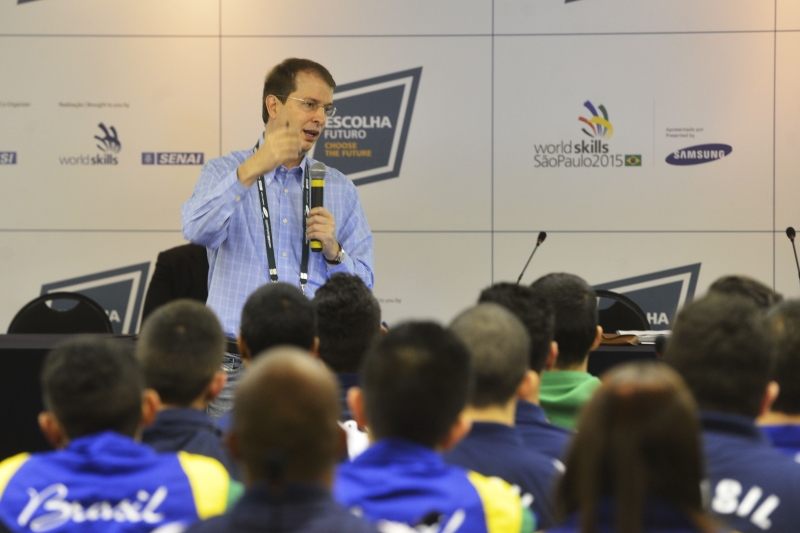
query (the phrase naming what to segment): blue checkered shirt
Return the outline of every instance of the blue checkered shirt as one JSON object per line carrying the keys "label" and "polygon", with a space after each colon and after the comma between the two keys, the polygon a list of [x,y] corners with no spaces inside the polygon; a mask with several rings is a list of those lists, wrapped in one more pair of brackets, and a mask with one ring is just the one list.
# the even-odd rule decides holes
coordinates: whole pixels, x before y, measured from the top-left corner
{"label": "blue checkered shirt", "polygon": [[[257,186],[245,187],[237,178],[237,168],[254,152],[247,150],[233,152],[226,156],[210,160],[203,168],[192,196],[182,207],[183,236],[190,241],[207,247],[209,263],[208,305],[219,317],[226,335],[236,337],[239,331],[241,311],[248,296],[256,289],[269,281],[265,238]],[[306,294],[310,298],[331,274],[342,272],[356,274],[372,289],[374,282],[374,253],[373,238],[355,187],[351,180],[335,169],[329,167],[325,178],[324,205],[333,215],[336,221],[335,234],[346,254],[343,263],[329,268],[321,253],[310,253]],[[300,286],[300,264],[302,251],[303,215],[302,178],[307,160],[309,167],[315,160],[305,157],[299,166],[290,170],[281,165],[264,176],[279,281]]]}

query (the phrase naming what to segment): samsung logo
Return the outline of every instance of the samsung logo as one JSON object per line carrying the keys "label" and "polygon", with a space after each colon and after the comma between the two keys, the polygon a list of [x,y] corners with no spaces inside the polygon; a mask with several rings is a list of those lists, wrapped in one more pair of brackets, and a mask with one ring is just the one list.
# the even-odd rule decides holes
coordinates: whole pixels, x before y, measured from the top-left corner
{"label": "samsung logo", "polygon": [[142,165],[204,165],[204,153],[198,152],[166,152],[158,153],[146,152],[142,154]]}
{"label": "samsung logo", "polygon": [[685,148],[676,151],[670,154],[666,159],[667,163],[673,165],[694,165],[704,163],[721,159],[729,155],[732,151],[732,146],[724,144],[705,144]]}
{"label": "samsung logo", "polygon": [[17,152],[0,152],[0,165],[12,165],[17,164]]}

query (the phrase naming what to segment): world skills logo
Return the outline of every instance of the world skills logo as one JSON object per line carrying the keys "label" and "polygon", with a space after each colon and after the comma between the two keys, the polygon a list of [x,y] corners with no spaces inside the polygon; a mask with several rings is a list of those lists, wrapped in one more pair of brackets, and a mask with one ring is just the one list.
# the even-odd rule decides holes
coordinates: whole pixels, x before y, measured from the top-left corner
{"label": "world skills logo", "polygon": [[584,137],[576,140],[565,140],[555,143],[534,143],[534,168],[600,168],[629,167],[640,167],[642,162],[642,154],[628,154],[612,152],[609,142],[614,134],[614,127],[610,119],[608,110],[604,104],[596,106],[589,99],[582,104],[589,113],[588,117],[584,111],[577,119],[581,123],[580,130],[589,140]]}
{"label": "world skills logo", "polygon": [[4,152],[0,151],[0,165],[17,165],[17,152]]}
{"label": "world skills logo", "polygon": [[612,125],[609,121],[607,111],[604,105],[597,106],[602,113],[602,118],[589,100],[583,104],[592,114],[591,118],[579,117],[578,120],[584,123],[588,126],[589,130],[582,128],[583,133],[592,138],[601,138],[607,140],[611,139],[614,130]]}
{"label": "world skills logo", "polygon": [[73,156],[67,156],[59,157],[59,161],[61,165],[117,165],[119,161],[117,156],[120,152],[122,147],[116,128],[113,125],[107,126],[103,123],[99,123],[97,127],[102,131],[93,136],[98,153],[94,154],[81,154]]}
{"label": "world skills logo", "polygon": [[310,152],[311,157],[337,169],[349,177],[357,186],[397,177],[399,175],[422,71],[422,67],[411,69],[338,86],[335,91],[334,102],[337,109],[336,115],[328,120],[322,135]]}
{"label": "world skills logo", "polygon": [[[134,334],[137,327],[145,293],[145,285],[151,263],[147,262],[60,281],[44,284],[41,290],[41,294],[62,291],[75,292],[90,297],[104,308],[116,334]],[[53,308],[60,309],[57,301],[53,303]],[[61,302],[60,305],[69,305],[69,302]]]}
{"label": "world skills logo", "polygon": [[[693,300],[700,271],[701,263],[697,263],[596,285],[593,288],[608,290],[627,296],[640,306],[646,315],[652,330],[664,330],[671,329],[678,309]],[[605,299],[600,299],[601,310]]]}

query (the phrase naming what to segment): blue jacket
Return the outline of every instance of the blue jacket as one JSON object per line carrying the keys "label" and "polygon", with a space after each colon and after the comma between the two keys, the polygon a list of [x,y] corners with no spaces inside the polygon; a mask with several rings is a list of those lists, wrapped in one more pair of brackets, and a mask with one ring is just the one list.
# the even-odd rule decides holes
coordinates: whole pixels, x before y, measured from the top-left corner
{"label": "blue jacket", "polygon": [[321,486],[306,484],[286,485],[280,498],[276,500],[270,493],[270,488],[265,482],[259,482],[247,488],[243,497],[229,513],[196,524],[186,533],[254,533],[267,531],[277,533],[301,532],[306,533],[377,533],[377,531],[365,521],[351,514],[333,500],[329,492]]}
{"label": "blue jacket", "polygon": [[185,453],[171,454],[158,454],[150,448],[114,432],[104,432],[75,439],[63,450],[33,455],[21,454],[0,462],[0,522],[12,532],[146,532],[165,525],[186,526],[198,520],[223,513],[242,488],[239,484],[231,480],[222,465],[214,459]]}
{"label": "blue jacket", "polygon": [[211,418],[206,412],[191,408],[170,408],[159,411],[153,423],[144,429],[142,436],[142,442],[149,445],[159,452],[174,452],[183,451],[216,459],[222,464],[234,479],[240,479],[236,464],[222,441],[222,433]]}
{"label": "blue jacket", "polygon": [[561,460],[568,444],[574,433],[570,430],[553,424],[548,421],[544,411],[540,406],[524,400],[518,400],[516,408],[515,427],[525,444],[538,452],[553,458]]}
{"label": "blue jacket", "polygon": [[521,504],[520,496],[506,483],[496,478],[488,478],[445,463],[440,455],[427,447],[401,439],[383,439],[374,444],[352,462],[340,465],[334,488],[334,496],[342,505],[361,514],[371,522],[385,520],[414,526],[423,524],[438,527],[438,531],[456,531],[463,533],[531,532],[535,527],[529,510]]}
{"label": "blue jacket", "polygon": [[773,446],[782,452],[791,456],[796,462],[800,462],[800,425],[792,424],[776,425],[760,426],[761,430],[766,434]]}
{"label": "blue jacket", "polygon": [[537,519],[538,528],[547,528],[553,524],[549,493],[557,471],[553,459],[528,448],[513,427],[497,423],[473,422],[471,431],[456,447],[444,456],[445,461],[450,464],[458,465],[483,475],[499,477],[512,485],[520,488],[523,504],[528,505]]}
{"label": "blue jacket", "polygon": [[710,492],[710,510],[723,522],[732,528],[743,533],[798,533],[800,527],[800,465],[771,446],[751,418],[739,415],[716,412],[701,412]]}

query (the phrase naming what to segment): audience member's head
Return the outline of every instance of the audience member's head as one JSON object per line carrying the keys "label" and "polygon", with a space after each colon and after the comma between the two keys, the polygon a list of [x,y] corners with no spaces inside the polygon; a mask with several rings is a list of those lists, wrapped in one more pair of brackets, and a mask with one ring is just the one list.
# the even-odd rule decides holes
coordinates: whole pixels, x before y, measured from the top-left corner
{"label": "audience member's head", "polygon": [[474,379],[474,387],[469,402],[472,407],[477,408],[504,406],[516,398],[518,390],[527,373],[530,349],[528,335],[522,322],[513,314],[502,306],[491,303],[484,303],[463,312],[455,318],[449,329],[467,346],[470,353]]}
{"label": "audience member's head", "polygon": [[[39,424],[46,437],[55,447],[62,447],[73,439],[105,431],[112,431],[131,437],[135,437],[143,420],[143,398],[144,384],[141,370],[130,348],[116,340],[88,337],[79,337],[60,344],[47,355],[44,362],[41,377],[44,404],[46,411],[39,416]],[[152,409],[146,409],[148,420],[153,414]]]}
{"label": "audience member's head", "polygon": [[553,343],[555,328],[555,317],[552,306],[548,300],[541,294],[527,286],[506,282],[501,282],[488,287],[481,292],[478,302],[483,303],[489,302],[499,304],[514,313],[524,324],[530,339],[530,347],[529,368],[539,374],[545,369],[548,364],[554,364],[557,353],[557,348]]}
{"label": "audience member's head", "polygon": [[757,280],[746,276],[736,275],[728,275],[717,279],[709,288],[708,293],[743,297],[749,300],[762,310],[766,311],[783,300],[783,296],[775,291],[771,288]]}
{"label": "audience member's head", "polygon": [[313,304],[305,296],[299,288],[285,283],[268,283],[255,290],[248,298],[242,311],[239,341],[239,349],[243,359],[247,360],[270,348],[281,345],[288,345],[311,351],[316,351],[316,316]]}
{"label": "audience member's head", "polygon": [[468,430],[468,425],[461,416],[472,388],[470,356],[466,347],[454,334],[431,322],[409,322],[393,328],[368,350],[361,369],[361,389],[355,387],[350,390],[349,402],[355,418],[360,424],[369,428],[373,440],[392,438],[406,439],[431,448],[449,448]]}
{"label": "audience member's head", "polygon": [[334,372],[341,373],[347,372],[352,373],[357,372],[366,351],[374,339],[379,335],[381,327],[381,311],[378,301],[360,278],[350,274],[339,273],[333,275],[316,291],[313,302],[316,310],[320,357]]}
{"label": "audience member's head", "polygon": [[163,404],[174,406],[189,406],[195,402],[206,403],[218,395],[224,384],[225,375],[219,370],[225,349],[225,336],[218,320],[212,311],[201,303],[191,300],[176,300],[155,310],[144,323],[137,342],[136,353],[144,374],[146,386],[158,393]]}
{"label": "audience member's head", "polygon": [[789,415],[800,415],[800,300],[790,300],[780,304],[772,310],[768,316],[768,323],[775,350],[775,367],[773,378],[779,386],[780,392],[772,407],[772,411],[783,413]]}
{"label": "audience member's head", "polygon": [[330,486],[334,463],[344,450],[344,436],[338,424],[339,408],[337,383],[333,375],[306,352],[294,347],[280,346],[255,359],[237,389],[233,429],[229,442],[234,453],[244,463],[247,482],[265,481],[318,482]]}
{"label": "audience member's head", "polygon": [[598,313],[596,293],[581,277],[566,273],[550,273],[536,280],[531,286],[534,291],[543,296],[552,304],[555,315],[555,340],[558,345],[558,358],[555,365],[559,369],[567,369],[582,365],[586,360],[590,351],[599,344],[602,336],[602,330],[598,325]]}
{"label": "audience member's head", "polygon": [[695,397],[701,409],[739,414],[754,418],[760,414],[765,406],[772,369],[772,347],[763,312],[750,301],[741,297],[712,294],[686,305],[677,316],[671,338],[666,346],[665,360],[680,373]]}
{"label": "audience member's head", "polygon": [[597,518],[600,505],[611,505],[616,532],[629,533],[644,531],[643,517],[646,504],[660,500],[685,513],[703,531],[709,531],[710,521],[703,516],[700,484],[703,477],[702,458],[695,402],[678,374],[665,365],[650,362],[620,365],[607,373],[603,383],[581,413],[577,432],[566,460],[566,472],[560,482],[556,494],[556,511],[562,518],[576,512],[581,520],[579,531],[598,531]]}

